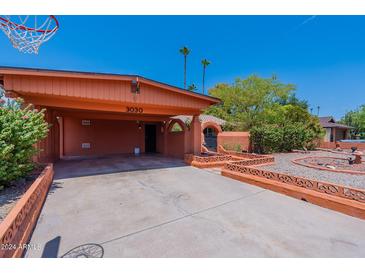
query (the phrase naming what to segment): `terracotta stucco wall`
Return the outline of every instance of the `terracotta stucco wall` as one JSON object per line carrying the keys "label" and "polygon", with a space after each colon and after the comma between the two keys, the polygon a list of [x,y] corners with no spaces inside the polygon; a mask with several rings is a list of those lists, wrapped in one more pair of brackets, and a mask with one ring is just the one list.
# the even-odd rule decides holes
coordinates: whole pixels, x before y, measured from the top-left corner
{"label": "terracotta stucco wall", "polygon": [[183,132],[168,132],[167,145],[167,156],[173,157],[182,158],[184,157],[185,147],[184,142],[185,144],[184,134],[186,134],[182,131]]}
{"label": "terracotta stucco wall", "polygon": [[[138,128],[138,123],[134,120],[128,120],[88,119],[88,112],[82,115],[62,112],[49,109],[46,116],[47,120],[52,126],[47,138],[37,145],[43,150],[39,155],[37,160],[43,162],[52,162],[56,161],[60,158],[68,159],[69,158],[82,156],[98,156],[114,154],[133,153],[135,147],[140,147],[141,153],[145,153],[145,124],[156,124],[156,152],[171,157],[183,158],[185,153],[192,153],[194,150],[193,145],[196,138],[193,141],[193,132],[199,133],[200,127],[195,130],[186,128],[181,132],[172,132],[167,129],[168,123],[163,122],[157,122],[141,121],[141,129]],[[82,144],[90,144],[90,148],[82,147]],[[90,121],[90,125],[85,125],[85,121]],[[195,145],[200,147],[200,141]],[[196,126],[200,126],[199,122]]]}
{"label": "terracotta stucco wall", "polygon": [[234,146],[239,145],[240,145],[242,150],[250,151],[250,144],[249,133],[247,132],[222,132],[218,134],[217,139],[217,146],[218,148],[221,144],[223,147],[229,147],[227,148],[233,149]]}
{"label": "terracotta stucco wall", "polygon": [[[138,124],[134,121],[102,120],[90,120],[91,124],[89,125],[82,125],[82,119],[67,116],[63,118],[64,122],[64,156],[79,156],[100,155],[126,153],[133,153],[135,147],[140,147],[142,154],[144,151],[144,127],[138,130]],[[82,148],[82,143],[90,143],[90,148]]]}
{"label": "terracotta stucco wall", "polygon": [[[341,149],[351,149],[351,147],[356,147],[361,150],[365,150],[365,143],[359,143],[353,142],[355,143],[343,142],[337,142],[340,146]],[[320,144],[320,148],[332,149],[336,148],[336,142],[321,142]]]}

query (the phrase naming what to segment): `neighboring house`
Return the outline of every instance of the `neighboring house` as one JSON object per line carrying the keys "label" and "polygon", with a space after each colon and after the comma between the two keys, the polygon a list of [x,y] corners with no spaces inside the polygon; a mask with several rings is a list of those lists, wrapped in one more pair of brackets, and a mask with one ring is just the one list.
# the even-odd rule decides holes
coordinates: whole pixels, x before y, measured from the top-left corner
{"label": "neighboring house", "polygon": [[352,127],[342,124],[336,123],[335,119],[333,117],[329,116],[327,117],[319,117],[320,122],[321,126],[325,129],[326,133],[324,137],[324,141],[327,142],[334,142],[346,139],[349,139],[350,135],[350,130]]}
{"label": "neighboring house", "polygon": [[[219,118],[211,115],[202,114],[198,117],[202,125],[203,129],[204,138],[203,143],[209,150],[216,151],[217,147],[217,138],[218,132],[217,128],[221,128],[226,122],[226,121]],[[182,120],[181,121],[185,123],[190,123],[192,119],[192,116],[184,115],[181,115],[177,116],[171,118]]]}

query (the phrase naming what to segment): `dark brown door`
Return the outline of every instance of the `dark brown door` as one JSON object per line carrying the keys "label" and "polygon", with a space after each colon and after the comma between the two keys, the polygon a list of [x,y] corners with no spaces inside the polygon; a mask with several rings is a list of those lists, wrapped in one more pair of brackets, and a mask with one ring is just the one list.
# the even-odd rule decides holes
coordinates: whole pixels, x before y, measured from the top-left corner
{"label": "dark brown door", "polygon": [[145,127],[145,152],[148,153],[155,153],[156,151],[156,125],[146,124]]}

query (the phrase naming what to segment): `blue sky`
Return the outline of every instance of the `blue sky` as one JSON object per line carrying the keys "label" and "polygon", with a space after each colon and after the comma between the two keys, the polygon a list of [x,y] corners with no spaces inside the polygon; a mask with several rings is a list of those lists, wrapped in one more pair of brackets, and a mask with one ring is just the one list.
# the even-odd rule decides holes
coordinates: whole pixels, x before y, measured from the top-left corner
{"label": "blue sky", "polygon": [[246,77],[251,74],[268,77],[275,73],[282,82],[297,84],[297,95],[301,98],[308,100],[315,111],[320,105],[320,116],[332,115],[339,119],[346,111],[365,103],[365,16],[184,16],[58,16],[61,27],[58,33],[49,41],[41,47],[39,55],[23,54],[14,49],[4,35],[0,35],[1,54],[0,65],[117,73],[128,74],[137,74],[176,86],[183,86],[183,58],[178,51],[181,46],[187,45],[192,51],[188,58],[188,84],[195,83],[201,90],[202,67],[200,62],[203,57],[208,59],[213,63],[207,68],[206,85],[209,88],[220,82],[233,82],[236,77]]}

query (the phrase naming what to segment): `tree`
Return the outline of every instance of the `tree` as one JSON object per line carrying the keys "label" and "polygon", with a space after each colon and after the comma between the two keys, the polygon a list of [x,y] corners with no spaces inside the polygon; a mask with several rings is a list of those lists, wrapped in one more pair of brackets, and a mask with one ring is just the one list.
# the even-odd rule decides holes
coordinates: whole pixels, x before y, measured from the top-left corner
{"label": "tree", "polygon": [[191,52],[190,49],[185,46],[183,47],[178,51],[184,56],[184,89],[186,89],[186,82],[187,66],[187,57],[190,53]]}
{"label": "tree", "polygon": [[288,104],[292,105],[296,105],[304,109],[308,109],[309,107],[308,101],[306,100],[302,100],[297,97],[296,97],[295,93],[291,93],[287,98],[279,100],[278,103],[280,103],[282,105],[288,105]]}
{"label": "tree", "polygon": [[246,79],[238,79],[232,84],[218,84],[214,88],[209,90],[209,94],[213,96],[221,99],[221,103],[207,109],[205,113],[213,115],[226,120],[225,129],[243,131],[241,130],[250,131],[251,141],[257,153],[268,153],[282,151],[289,151],[293,149],[311,148],[315,146],[318,139],[322,136],[323,132],[317,117],[311,115],[308,111],[308,103],[299,99],[295,96],[295,86],[291,84],[285,84],[278,81],[277,77],[265,78],[261,78],[253,74]]}
{"label": "tree", "polygon": [[201,63],[203,66],[203,74],[202,87],[202,91],[204,95],[205,92],[205,81],[206,67],[212,63],[209,60],[205,59],[204,58],[201,62]]}
{"label": "tree", "polygon": [[275,105],[280,105],[287,104],[288,99],[293,93],[295,89],[295,85],[282,83],[275,78],[261,78],[255,75],[252,75],[245,79],[237,78],[233,84],[228,84],[222,83],[209,90],[209,94],[222,100],[222,103],[217,105],[212,106],[206,110],[206,113],[216,116],[227,121],[227,125],[230,125],[230,129],[235,130],[248,130],[258,123],[259,121],[263,119],[263,112]]}
{"label": "tree", "polygon": [[354,110],[348,112],[344,115],[340,121],[340,123],[341,123],[345,124],[354,128],[351,131],[351,137],[354,138],[356,137],[365,138],[365,104],[363,105],[362,105],[358,108]]}
{"label": "tree", "polygon": [[188,89],[190,91],[197,91],[197,88],[195,84],[194,83],[190,85],[189,84]]}
{"label": "tree", "polygon": [[9,101],[2,99],[2,93],[0,89],[0,188],[5,186],[10,182],[23,177],[34,168],[34,164],[32,161],[32,157],[38,152],[34,145],[40,140],[47,136],[48,126],[44,119],[44,110],[41,111],[35,110],[31,104],[24,108],[23,109],[21,100]]}

